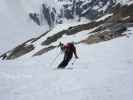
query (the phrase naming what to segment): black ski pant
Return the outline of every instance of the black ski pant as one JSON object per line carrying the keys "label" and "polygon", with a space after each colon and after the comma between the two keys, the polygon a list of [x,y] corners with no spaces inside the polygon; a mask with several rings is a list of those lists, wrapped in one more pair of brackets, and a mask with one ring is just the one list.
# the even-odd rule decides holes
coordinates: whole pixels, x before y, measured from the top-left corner
{"label": "black ski pant", "polygon": [[58,68],[65,68],[68,64],[72,58],[72,55],[68,55],[70,56],[64,57],[63,61],[59,64]]}

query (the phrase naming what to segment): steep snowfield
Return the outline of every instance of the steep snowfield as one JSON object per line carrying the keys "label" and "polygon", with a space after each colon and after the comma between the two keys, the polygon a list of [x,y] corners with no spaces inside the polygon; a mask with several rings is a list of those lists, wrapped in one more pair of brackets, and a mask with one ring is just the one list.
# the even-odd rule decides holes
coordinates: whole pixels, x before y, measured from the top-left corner
{"label": "steep snowfield", "polygon": [[[37,36],[43,32],[46,32],[44,31],[48,30],[48,26],[46,25],[42,27],[39,27],[30,20],[28,16],[28,12],[29,12],[35,9],[32,8],[35,8],[35,2],[31,1],[33,2],[27,1],[28,2],[21,0],[1,0],[0,3],[1,8],[0,11],[0,48],[0,53],[7,51],[10,48],[12,48],[20,43],[21,43],[35,36]],[[40,6],[39,3],[38,5]]]}
{"label": "steep snowfield", "polygon": [[[133,73],[133,54],[132,52],[133,48],[132,44],[133,40],[133,35],[130,35],[130,38],[124,37],[101,43],[92,45],[81,44],[77,45],[77,50],[79,55],[79,59],[72,66],[73,59],[68,66],[68,68],[72,68],[74,69],[55,70],[55,69],[62,59],[63,55],[58,56],[60,57],[55,57],[59,54],[60,50],[58,48],[51,51],[44,55],[32,58],[27,56],[22,57],[13,61],[0,61],[0,99],[3,100],[60,100],[131,100],[133,97],[132,95],[133,91],[133,81],[132,77]],[[133,31],[128,31],[129,34]],[[133,30],[132,28],[128,30]],[[57,58],[56,60],[53,58]]]}

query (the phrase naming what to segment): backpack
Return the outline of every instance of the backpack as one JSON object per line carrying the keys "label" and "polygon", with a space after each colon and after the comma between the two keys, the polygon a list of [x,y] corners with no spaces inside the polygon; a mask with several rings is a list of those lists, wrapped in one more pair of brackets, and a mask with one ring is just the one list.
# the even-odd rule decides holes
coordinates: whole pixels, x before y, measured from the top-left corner
{"label": "backpack", "polygon": [[68,44],[64,45],[64,48],[69,51],[72,52],[75,50],[75,47],[73,43],[66,43]]}

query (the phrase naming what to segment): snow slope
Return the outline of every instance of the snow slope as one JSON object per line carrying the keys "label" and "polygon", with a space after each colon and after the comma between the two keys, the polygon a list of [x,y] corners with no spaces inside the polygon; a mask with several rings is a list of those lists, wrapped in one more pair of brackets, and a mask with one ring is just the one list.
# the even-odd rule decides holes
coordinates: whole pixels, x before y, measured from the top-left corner
{"label": "snow slope", "polygon": [[[63,55],[56,57],[59,52],[59,49],[55,49],[41,56],[32,58],[27,56],[17,59],[13,61],[1,61],[0,64],[0,99],[3,100],[60,100],[131,100],[133,97],[132,95],[133,91],[133,81],[132,77],[133,73],[133,54],[132,52],[133,48],[132,44],[133,40],[133,35],[130,35],[130,38],[125,37],[119,38],[113,40],[92,45],[81,44],[77,45],[78,55],[79,53],[79,59],[72,66],[73,59],[68,66],[68,68],[73,68],[73,70],[68,69],[60,70],[56,70],[54,69],[60,62],[63,56]],[[55,61],[54,57],[58,58]],[[52,63],[52,61],[53,60],[56,62]],[[130,33],[133,31],[128,31]],[[133,28],[129,29],[133,30]]]}
{"label": "snow slope", "polygon": [[[20,43],[21,43],[35,36],[37,36],[43,32],[46,32],[44,31],[48,30],[48,26],[46,25],[42,27],[39,27],[30,20],[28,16],[28,12],[35,10],[37,7],[37,6],[41,6],[35,2],[37,0],[35,0],[31,2],[26,0],[1,0],[0,3],[0,8],[1,6],[0,13],[0,48],[0,53],[7,51],[9,48],[13,48],[14,47]],[[35,5],[36,4],[36,7]]]}
{"label": "snow slope", "polygon": [[[113,40],[92,45],[81,44],[77,45],[77,49],[79,57],[79,59],[72,65],[74,58],[67,67],[72,69],[56,70],[55,69],[61,61],[64,55],[57,56],[61,51],[57,48],[51,51],[46,54],[36,57],[32,58],[30,53],[24,56],[12,61],[0,61],[0,100],[131,100],[133,97],[132,95],[133,91],[133,81],[132,77],[133,73],[133,54],[132,52],[133,48],[132,44],[133,40],[133,35],[129,34],[129,38],[125,37],[119,38]],[[0,14],[0,22],[1,20],[0,27],[0,52],[5,52],[5,51],[26,40],[37,35],[38,37],[38,34],[47,30],[47,26],[41,28],[37,26],[32,22],[28,19],[27,14],[28,11],[37,10],[39,4],[42,0],[39,3],[35,0],[11,0],[13,1],[5,0],[1,0],[0,7],[1,5]],[[85,32],[80,33],[71,37],[64,36],[60,40],[66,42],[74,39],[78,41],[79,37],[86,37],[87,31],[83,31]],[[133,27],[128,29],[132,31],[127,31],[127,33],[133,33]],[[42,39],[36,43],[36,47],[42,41]],[[102,20],[109,16],[105,16],[97,21]],[[55,29],[55,31],[59,31],[59,29]],[[47,36],[54,34],[52,33]],[[38,47],[39,49],[43,47]]]}

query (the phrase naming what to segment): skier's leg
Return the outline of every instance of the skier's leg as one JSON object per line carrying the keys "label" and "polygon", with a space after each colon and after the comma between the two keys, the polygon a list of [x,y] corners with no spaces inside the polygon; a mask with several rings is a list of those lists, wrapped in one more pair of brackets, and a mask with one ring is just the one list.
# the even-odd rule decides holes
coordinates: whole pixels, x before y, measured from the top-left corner
{"label": "skier's leg", "polygon": [[68,64],[69,61],[68,60],[64,60],[59,64],[58,68],[65,68]]}
{"label": "skier's leg", "polygon": [[71,53],[69,56],[68,54],[65,58],[64,56],[64,60],[59,64],[58,68],[65,68],[68,64],[72,58],[72,57]]}

